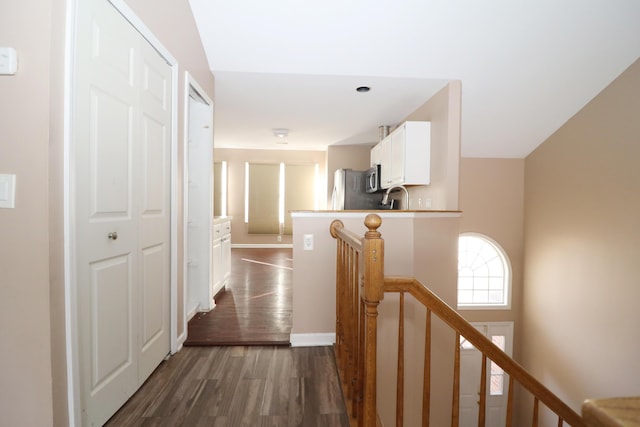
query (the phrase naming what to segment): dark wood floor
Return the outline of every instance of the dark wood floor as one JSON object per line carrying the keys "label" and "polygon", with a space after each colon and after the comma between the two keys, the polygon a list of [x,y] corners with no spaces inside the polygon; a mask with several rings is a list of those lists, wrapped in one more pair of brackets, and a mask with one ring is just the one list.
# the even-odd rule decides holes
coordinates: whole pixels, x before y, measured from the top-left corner
{"label": "dark wood floor", "polygon": [[[331,347],[292,348],[288,346],[291,327],[291,305],[292,249],[232,249],[232,273],[227,290],[216,302],[216,308],[209,313],[195,316],[189,324],[189,342],[194,346],[186,347],[161,364],[142,387],[106,425],[111,426],[190,426],[349,426]],[[253,345],[234,346],[239,342]]]}
{"label": "dark wood floor", "polygon": [[262,346],[242,347],[224,346],[220,347],[186,347],[162,364],[142,387],[106,425],[113,426],[204,426],[228,427],[249,426],[350,426],[339,385],[331,347],[294,348],[278,346]]}
{"label": "dark wood floor", "polygon": [[231,275],[225,291],[216,298],[216,307],[208,313],[198,313],[189,321],[187,339],[184,346],[205,345],[289,345],[292,322],[292,249],[234,248],[231,252]]}

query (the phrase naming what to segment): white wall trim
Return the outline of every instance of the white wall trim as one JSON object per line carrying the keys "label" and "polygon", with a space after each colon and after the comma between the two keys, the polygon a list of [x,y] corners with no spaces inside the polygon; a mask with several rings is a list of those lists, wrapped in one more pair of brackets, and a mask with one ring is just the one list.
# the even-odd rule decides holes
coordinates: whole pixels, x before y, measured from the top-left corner
{"label": "white wall trim", "polygon": [[72,138],[72,90],[74,74],[73,61],[75,55],[76,25],[77,8],[76,0],[66,0],[66,15],[64,72],[63,153],[63,219],[64,251],[63,255],[64,269],[65,329],[66,372],[67,386],[67,411],[69,427],[74,427],[81,424],[80,402],[79,361],[77,337],[77,319],[75,283],[75,271],[72,242],[74,241],[72,224],[74,220],[71,204],[71,160]]}
{"label": "white wall trim", "polygon": [[[79,372],[78,328],[74,256],[75,252],[73,229],[72,189],[73,185],[71,173],[71,159],[73,124],[72,110],[74,71],[74,61],[76,48],[77,0],[67,0],[64,84],[64,151],[63,155],[64,193],[64,223],[65,317],[65,334],[67,391],[69,427],[81,426],[81,402]],[[175,324],[177,302],[178,230],[178,163],[177,159],[178,149],[178,62],[129,7],[124,0],[108,0],[112,5],[154,48],[167,62],[172,70],[172,94],[171,173],[171,218],[170,222],[171,234],[170,297],[171,349],[179,350],[182,346],[177,344]]]}
{"label": "white wall trim", "polygon": [[[187,321],[191,320],[197,313],[201,311],[199,305],[196,305],[193,309],[188,312],[185,317],[186,317]],[[180,341],[180,345],[182,345],[186,339],[186,329],[185,328],[185,333],[183,334],[185,337],[185,339],[184,339]]]}
{"label": "white wall trim", "polygon": [[332,346],[335,342],[335,333],[309,333],[293,334],[293,332],[290,336],[291,347],[303,347],[326,346]]}

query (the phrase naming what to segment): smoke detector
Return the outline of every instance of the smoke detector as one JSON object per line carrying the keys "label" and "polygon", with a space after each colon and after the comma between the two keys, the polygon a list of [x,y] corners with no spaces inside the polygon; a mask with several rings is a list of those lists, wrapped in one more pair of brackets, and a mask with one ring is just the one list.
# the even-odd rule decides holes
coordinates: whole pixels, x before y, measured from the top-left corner
{"label": "smoke detector", "polygon": [[289,129],[285,128],[274,128],[273,131],[273,135],[278,138],[281,139],[283,139],[287,137],[289,132]]}

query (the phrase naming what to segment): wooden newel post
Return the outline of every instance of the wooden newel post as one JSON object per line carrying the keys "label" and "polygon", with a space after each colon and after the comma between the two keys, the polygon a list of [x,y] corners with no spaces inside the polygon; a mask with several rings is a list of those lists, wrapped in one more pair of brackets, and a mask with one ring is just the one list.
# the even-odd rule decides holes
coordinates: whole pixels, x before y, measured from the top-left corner
{"label": "wooden newel post", "polygon": [[375,214],[368,214],[365,219],[364,224],[368,229],[363,239],[363,256],[365,264],[362,284],[363,288],[363,299],[365,310],[365,337],[364,378],[363,427],[375,427],[377,418],[376,411],[376,388],[377,326],[378,306],[384,295],[383,287],[384,279],[384,242],[381,237],[381,233],[377,231],[381,224],[381,218]]}

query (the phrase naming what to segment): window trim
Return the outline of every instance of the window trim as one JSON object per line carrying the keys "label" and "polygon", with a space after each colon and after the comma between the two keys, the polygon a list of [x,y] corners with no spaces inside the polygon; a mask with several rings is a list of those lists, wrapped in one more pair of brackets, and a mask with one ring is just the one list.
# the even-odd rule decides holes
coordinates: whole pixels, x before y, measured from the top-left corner
{"label": "window trim", "polygon": [[456,306],[458,310],[511,310],[512,292],[512,285],[513,281],[512,270],[510,260],[506,252],[502,246],[489,236],[476,232],[464,232],[459,234],[459,238],[465,236],[469,236],[478,238],[484,240],[495,248],[502,260],[505,273],[506,281],[504,291],[506,294],[506,304],[460,304],[458,301],[458,282],[456,282]]}

